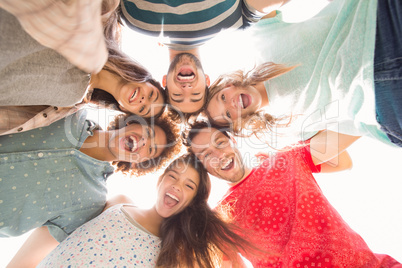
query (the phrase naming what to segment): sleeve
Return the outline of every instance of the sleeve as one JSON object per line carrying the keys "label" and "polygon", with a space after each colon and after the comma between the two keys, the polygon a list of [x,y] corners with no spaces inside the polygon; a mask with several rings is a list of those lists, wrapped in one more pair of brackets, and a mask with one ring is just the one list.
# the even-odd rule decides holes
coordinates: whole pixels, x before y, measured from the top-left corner
{"label": "sleeve", "polygon": [[264,16],[267,15],[261,12],[260,12],[254,8],[249,5],[248,5],[246,0],[243,0],[242,3],[242,13],[244,20],[244,26],[242,27],[246,27],[256,23]]}
{"label": "sleeve", "polygon": [[39,43],[56,51],[77,67],[86,72],[91,73],[97,73],[102,69],[107,60],[108,55],[103,33],[103,27],[101,17],[101,8],[102,0],[81,0],[65,1],[45,0],[41,1],[29,0],[16,0],[10,1],[4,0],[0,0],[0,7],[14,15],[19,21],[21,25],[27,33]]}
{"label": "sleeve", "polygon": [[312,158],[310,150],[310,139],[299,143],[301,147],[300,149],[301,155],[304,160],[306,163],[310,168],[313,174],[314,173],[320,173],[321,171],[321,164],[317,165],[314,164]]}

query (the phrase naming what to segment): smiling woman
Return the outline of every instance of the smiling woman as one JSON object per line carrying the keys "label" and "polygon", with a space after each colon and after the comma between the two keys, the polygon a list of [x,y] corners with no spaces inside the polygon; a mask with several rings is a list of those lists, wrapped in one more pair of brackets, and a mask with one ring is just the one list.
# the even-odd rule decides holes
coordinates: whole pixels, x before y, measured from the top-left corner
{"label": "smiling woman", "polygon": [[152,75],[139,63],[128,56],[118,49],[109,47],[109,59],[102,71],[97,74],[91,76],[91,87],[93,90],[91,101],[100,105],[132,113],[147,118],[161,115],[165,109],[165,92],[162,88],[159,82],[152,78]]}
{"label": "smiling woman", "polygon": [[[60,241],[82,224],[96,216],[101,212],[105,204],[107,195],[106,180],[113,172],[136,170],[142,174],[152,171],[171,159],[180,145],[176,142],[179,133],[172,123],[165,118],[159,118],[155,121],[157,125],[146,123],[143,118],[136,117],[137,122],[133,124],[134,119],[129,117],[119,129],[100,130],[92,121],[88,120],[87,110],[81,110],[76,113],[52,124],[47,127],[7,136],[0,136],[0,172],[2,176],[0,180],[0,237],[9,237],[21,235],[39,226],[46,225],[54,238]],[[113,170],[112,163],[117,165],[117,169]],[[18,198],[24,196],[23,200]]]}
{"label": "smiling woman", "polygon": [[[121,130],[116,132],[109,138],[112,143],[111,148],[112,155],[129,155],[129,159],[125,159],[116,160],[112,163],[117,166],[117,171],[121,171],[124,173],[139,176],[155,171],[170,161],[174,155],[177,155],[181,149],[181,143],[178,137],[179,129],[177,122],[166,115],[149,120],[133,115],[121,114],[114,119],[109,125],[108,130]],[[143,161],[128,161],[131,159],[140,159]],[[129,129],[128,133],[124,132]]]}

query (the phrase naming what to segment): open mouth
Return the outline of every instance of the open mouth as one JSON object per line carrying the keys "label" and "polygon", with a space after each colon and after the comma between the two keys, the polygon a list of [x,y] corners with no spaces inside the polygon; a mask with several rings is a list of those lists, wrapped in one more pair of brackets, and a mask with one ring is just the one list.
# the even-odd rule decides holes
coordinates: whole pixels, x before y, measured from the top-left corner
{"label": "open mouth", "polygon": [[251,103],[251,97],[247,94],[240,94],[239,99],[239,104],[242,109],[246,109]]}
{"label": "open mouth", "polygon": [[136,100],[137,98],[138,95],[139,97],[140,89],[141,88],[137,88],[133,93],[130,98],[129,101],[130,103]]}
{"label": "open mouth", "polygon": [[234,159],[232,158],[229,160],[221,166],[221,170],[227,171],[232,169],[234,165]]}
{"label": "open mouth", "polygon": [[192,82],[195,78],[195,74],[191,68],[181,68],[177,76],[177,80],[180,82]]}
{"label": "open mouth", "polygon": [[130,152],[134,152],[137,151],[138,147],[138,142],[137,137],[129,135],[131,136],[127,136],[122,139],[123,145],[125,150]]}
{"label": "open mouth", "polygon": [[168,193],[167,192],[164,198],[164,202],[167,207],[171,208],[178,204],[179,203],[179,199],[175,195]]}

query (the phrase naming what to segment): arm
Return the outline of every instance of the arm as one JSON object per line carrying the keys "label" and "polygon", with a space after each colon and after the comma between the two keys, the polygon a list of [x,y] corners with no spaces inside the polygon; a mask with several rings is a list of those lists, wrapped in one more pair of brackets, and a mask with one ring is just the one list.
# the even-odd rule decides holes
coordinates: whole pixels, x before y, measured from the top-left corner
{"label": "arm", "polygon": [[[12,14],[18,19],[23,29],[34,39],[44,46],[48,47],[55,50],[76,66],[82,70],[89,73],[97,73],[102,69],[108,58],[108,54],[104,40],[103,29],[101,18],[102,0],[80,1],[61,1],[47,0],[43,1],[25,0],[18,0],[8,1],[0,0],[0,7]],[[108,4],[112,0],[108,0],[105,6],[113,6]]]}
{"label": "arm", "polygon": [[281,7],[285,4],[291,0],[245,0],[246,4],[250,7],[262,13],[267,14],[279,9]]}
{"label": "arm", "polygon": [[8,265],[7,268],[14,268],[25,267],[23,268],[35,267],[60,243],[53,238],[53,237],[49,232],[47,226],[42,226],[33,231],[31,235],[27,239]]}
{"label": "arm", "polygon": [[317,165],[322,164],[322,172],[334,172],[352,168],[352,162],[350,157],[346,150],[350,145],[360,138],[359,136],[352,136],[331,131],[326,130],[319,133],[312,137],[310,141],[310,150],[312,159],[314,164]]}
{"label": "arm", "polygon": [[321,173],[329,173],[342,171],[351,169],[353,165],[352,161],[348,152],[344,151],[337,157],[327,162],[322,163],[321,166]]}

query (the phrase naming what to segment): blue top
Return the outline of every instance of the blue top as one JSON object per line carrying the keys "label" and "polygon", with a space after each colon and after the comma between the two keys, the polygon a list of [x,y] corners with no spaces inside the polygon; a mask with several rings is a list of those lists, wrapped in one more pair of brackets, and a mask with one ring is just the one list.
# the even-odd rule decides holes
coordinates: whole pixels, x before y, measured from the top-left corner
{"label": "blue top", "polygon": [[227,29],[242,29],[258,21],[264,15],[250,7],[243,0],[206,0],[202,1],[198,0],[187,1],[167,0],[152,0],[148,1],[138,0],[121,0],[122,17],[128,26],[134,30],[153,36],[160,36],[164,39],[161,41],[173,49],[180,50],[189,50],[204,43],[215,36],[221,31]]}
{"label": "blue top", "polygon": [[[382,132],[376,119],[373,69],[376,25],[377,0],[337,0],[330,3],[320,12],[311,19],[298,23],[287,23],[282,18],[282,14],[278,13],[276,17],[262,20],[252,27],[254,48],[259,52],[258,57],[259,62],[271,61],[288,65],[300,65],[290,72],[265,82],[269,101],[268,111],[276,115],[292,114],[298,116],[295,121],[297,128],[305,134],[326,128],[346,134],[358,136],[365,135],[379,140],[387,144],[391,144],[386,134]],[[302,139],[308,139],[310,135],[303,135]]]}
{"label": "blue top", "polygon": [[84,223],[100,214],[106,202],[106,179],[114,170],[109,162],[100,161],[83,154],[79,150],[86,138],[93,133],[94,124],[86,119],[86,111],[82,110],[78,112],[52,124],[50,126],[12,135],[0,136],[0,237],[18,236],[30,230],[47,224],[51,233],[59,242]]}

